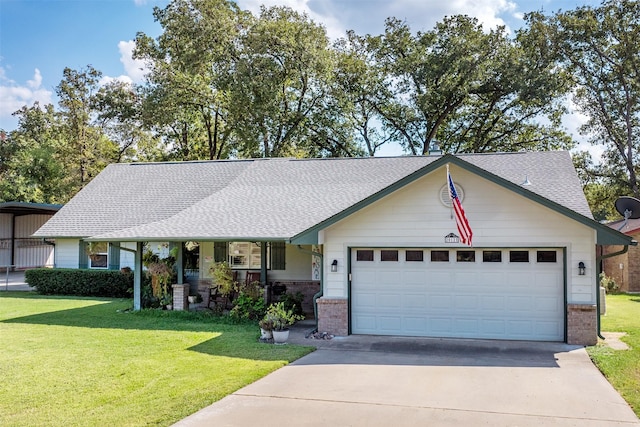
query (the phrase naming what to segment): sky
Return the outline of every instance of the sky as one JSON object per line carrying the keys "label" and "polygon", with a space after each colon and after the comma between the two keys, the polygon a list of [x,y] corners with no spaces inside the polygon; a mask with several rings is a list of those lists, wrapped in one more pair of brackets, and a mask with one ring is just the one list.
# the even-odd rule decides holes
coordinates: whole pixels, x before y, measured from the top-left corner
{"label": "sky", "polygon": [[[168,0],[0,0],[0,128],[9,131],[17,128],[17,119],[11,114],[25,105],[56,103],[55,87],[60,83],[65,66],[79,71],[89,65],[103,73],[103,83],[113,78],[140,84],[144,79],[143,65],[131,58],[136,33],[142,32],[154,38],[161,34],[161,27],[153,19],[153,7],[165,7]],[[285,5],[306,13],[316,22],[325,26],[329,37],[337,39],[350,29],[360,34],[379,34],[383,32],[385,18],[393,16],[407,22],[413,30],[429,30],[445,16],[459,14],[474,16],[487,28],[504,25],[512,32],[524,24],[522,18],[525,13],[540,10],[550,12],[573,9],[581,5],[599,6],[600,0],[331,0],[237,0],[238,6],[258,14],[261,6]],[[582,141],[576,130],[585,118],[577,113],[565,118],[564,125],[576,140]],[[590,147],[593,155],[598,156],[598,149]]]}

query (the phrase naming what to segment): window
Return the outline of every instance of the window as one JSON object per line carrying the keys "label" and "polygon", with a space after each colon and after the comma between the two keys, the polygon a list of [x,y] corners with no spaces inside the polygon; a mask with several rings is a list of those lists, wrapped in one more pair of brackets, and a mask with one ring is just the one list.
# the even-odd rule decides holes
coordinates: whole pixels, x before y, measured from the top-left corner
{"label": "window", "polygon": [[421,250],[406,250],[405,253],[405,260],[409,262],[411,261],[415,261],[420,262],[424,261],[424,252]]}
{"label": "window", "polygon": [[521,263],[529,262],[529,251],[523,250],[513,250],[515,251],[510,251],[509,260],[511,262],[523,262]]}
{"label": "window", "polygon": [[502,262],[502,252],[500,251],[483,251],[483,262]]}
{"label": "window", "polygon": [[381,250],[381,261],[398,261],[398,251],[396,250]]}
{"label": "window", "polygon": [[431,252],[431,261],[434,262],[449,262],[449,251],[447,250],[434,250],[432,251]]}
{"label": "window", "polygon": [[557,252],[555,251],[537,251],[537,262],[540,263],[556,263],[557,261]]}
{"label": "window", "polygon": [[356,260],[359,261],[373,261],[374,259],[374,251],[372,250],[357,250],[356,253]]}
{"label": "window", "polygon": [[456,261],[459,262],[475,262],[475,251],[457,251],[456,254]]}
{"label": "window", "polygon": [[[261,268],[261,244],[253,242],[230,242],[228,255],[231,268],[236,269],[257,269]],[[270,267],[268,252],[267,255],[267,268]],[[266,251],[269,251],[268,246]]]}
{"label": "window", "polygon": [[102,269],[108,269],[108,242],[92,242],[89,246],[89,268]]}

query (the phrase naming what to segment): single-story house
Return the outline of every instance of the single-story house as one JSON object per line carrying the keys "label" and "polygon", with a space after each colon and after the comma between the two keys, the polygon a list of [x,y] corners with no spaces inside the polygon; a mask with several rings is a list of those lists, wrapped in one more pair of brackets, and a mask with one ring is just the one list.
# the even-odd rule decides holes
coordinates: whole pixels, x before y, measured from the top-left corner
{"label": "single-story house", "polygon": [[[105,242],[103,264],[117,268],[124,258],[117,253],[124,247],[134,260],[134,308],[140,308],[141,242],[199,242],[198,278],[207,282],[210,263],[226,259],[241,274],[258,269],[262,283],[316,283],[317,329],[339,335],[360,334],[552,341],[586,345],[595,343],[599,332],[597,266],[596,245],[634,245],[633,239],[593,219],[568,152],[528,152],[524,153],[473,154],[381,158],[287,159],[280,158],[244,160],[111,164],[33,235],[57,239],[56,266],[87,267],[86,242]],[[473,234],[472,246],[462,245],[446,183],[449,170]],[[184,260],[178,259],[179,271]]]}
{"label": "single-story house", "polygon": [[53,265],[54,251],[53,243],[40,239],[31,236],[37,230],[59,210],[62,205],[19,202],[2,202],[0,206],[0,269],[19,270]]}
{"label": "single-story house", "polygon": [[[607,255],[622,252],[617,255],[603,259],[602,270],[606,275],[614,280],[619,287],[619,291],[623,292],[640,293],[640,247],[629,247],[627,252],[620,247],[612,246],[606,246],[602,248],[602,254]],[[625,223],[625,219],[606,224],[610,227],[623,233],[636,240],[640,237],[640,219],[628,219]]]}

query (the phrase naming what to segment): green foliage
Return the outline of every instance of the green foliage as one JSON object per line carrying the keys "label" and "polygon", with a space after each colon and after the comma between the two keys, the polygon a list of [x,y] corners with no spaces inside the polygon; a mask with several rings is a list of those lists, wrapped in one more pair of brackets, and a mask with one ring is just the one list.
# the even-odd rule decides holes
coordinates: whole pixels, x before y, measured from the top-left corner
{"label": "green foliage", "polygon": [[109,297],[121,298],[130,296],[133,285],[133,274],[112,270],[95,270],[47,268],[30,269],[25,272],[25,280],[30,286],[35,287],[38,293],[49,295],[63,295]]}
{"label": "green foliage", "polygon": [[296,292],[295,294],[288,292],[280,296],[279,302],[282,302],[286,310],[291,310],[294,314],[299,315],[304,315],[302,304],[305,295],[301,292]]}
{"label": "green foliage", "polygon": [[264,323],[269,322],[273,324],[273,330],[280,331],[288,329],[289,326],[293,325],[296,321],[303,320],[305,316],[298,315],[293,312],[293,310],[285,308],[284,302],[278,302],[272,304],[267,308],[267,312],[264,318],[262,319]]}
{"label": "green foliage", "polygon": [[234,306],[230,313],[230,317],[235,317],[240,319],[257,320],[264,316],[266,311],[266,304],[263,297],[257,297],[241,291],[235,301],[234,299]]}
{"label": "green foliage", "polygon": [[580,131],[593,145],[605,145],[602,164],[585,169],[592,179],[618,189],[618,196],[625,195],[640,197],[638,155],[640,148],[640,86],[638,76],[640,65],[640,2],[627,0],[605,0],[599,7],[584,6],[547,16],[540,13],[530,14],[527,18],[528,25],[536,31],[562,67],[569,72],[575,87],[573,91],[573,101],[578,111],[588,117]]}
{"label": "green foliage", "polygon": [[227,261],[223,261],[211,265],[209,271],[210,274],[213,279],[213,284],[218,286],[218,292],[224,296],[230,296],[238,290],[238,283],[233,278],[233,272]]}
{"label": "green foliage", "polygon": [[608,276],[604,273],[600,273],[600,285],[606,289],[607,293],[615,293],[619,291],[620,287],[620,286],[613,278]]}

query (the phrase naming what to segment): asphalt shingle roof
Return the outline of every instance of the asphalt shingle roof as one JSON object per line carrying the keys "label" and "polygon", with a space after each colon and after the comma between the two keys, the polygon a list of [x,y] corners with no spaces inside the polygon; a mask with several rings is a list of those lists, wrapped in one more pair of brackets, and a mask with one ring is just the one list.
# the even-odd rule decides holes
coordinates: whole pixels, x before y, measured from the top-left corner
{"label": "asphalt shingle roof", "polygon": [[[418,157],[319,159],[257,159],[251,160],[132,164],[114,164],[109,166],[81,191],[34,235],[42,237],[91,237],[124,241],[162,239],[170,240],[259,239],[288,239],[338,214],[419,170],[438,160],[439,156]],[[592,217],[568,152],[541,152],[537,153],[470,154],[456,155],[461,160],[518,185],[527,177],[531,184],[523,188],[588,217]]]}

